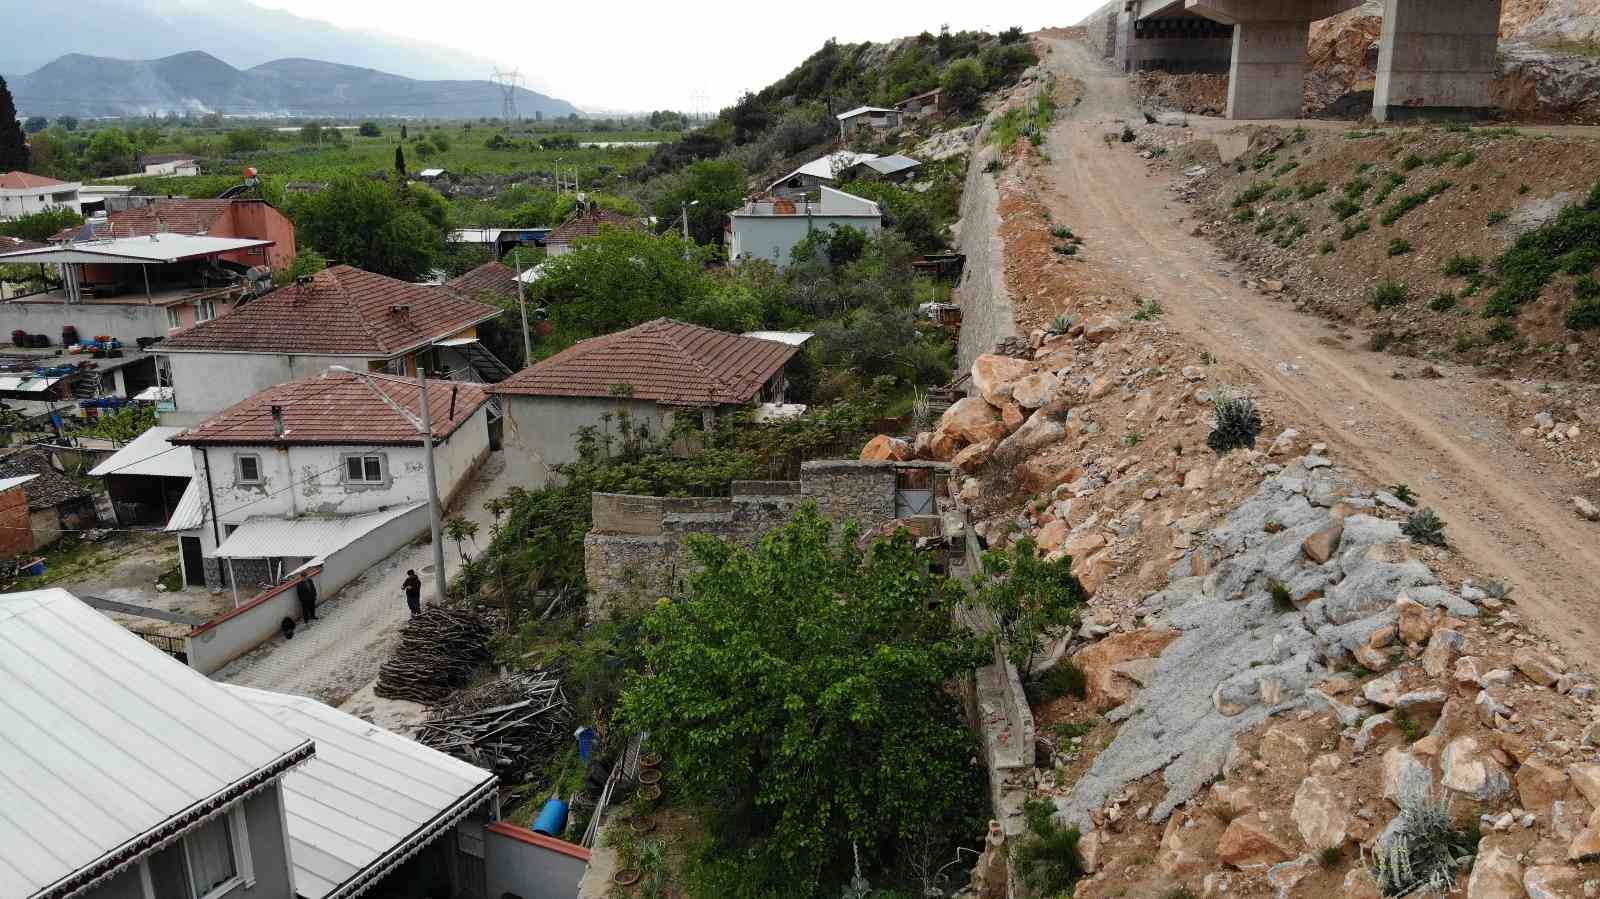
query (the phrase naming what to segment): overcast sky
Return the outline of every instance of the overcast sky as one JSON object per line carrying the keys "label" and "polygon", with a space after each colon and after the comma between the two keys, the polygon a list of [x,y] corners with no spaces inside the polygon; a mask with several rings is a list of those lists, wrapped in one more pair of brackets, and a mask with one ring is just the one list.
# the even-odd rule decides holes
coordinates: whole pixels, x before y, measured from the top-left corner
{"label": "overcast sky", "polygon": [[716,111],[746,90],[760,88],[782,76],[832,36],[846,42],[887,39],[941,27],[996,30],[1018,24],[1029,30],[1049,25],[1073,25],[1104,0],[888,0],[806,0],[800,3],[765,2],[613,0],[563,2],[472,0],[425,4],[403,0],[253,0],[259,5],[353,29],[375,30],[473,53],[508,68],[519,67],[529,88],[571,101],[585,109],[640,110],[659,108]]}

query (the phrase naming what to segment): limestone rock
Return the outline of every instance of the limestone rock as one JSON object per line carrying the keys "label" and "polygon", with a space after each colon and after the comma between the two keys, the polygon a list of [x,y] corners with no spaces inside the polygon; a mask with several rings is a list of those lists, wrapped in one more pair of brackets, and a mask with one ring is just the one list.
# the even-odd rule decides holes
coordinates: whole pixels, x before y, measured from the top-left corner
{"label": "limestone rock", "polygon": [[1158,656],[1163,649],[1179,636],[1178,631],[1146,628],[1112,635],[1079,651],[1073,656],[1073,660],[1086,675],[1087,685],[1086,703],[1095,710],[1104,712],[1127,701],[1133,694],[1136,685],[1115,671],[1114,666],[1134,659]]}
{"label": "limestone rock", "polygon": [[1269,828],[1262,814],[1258,812],[1235,819],[1224,832],[1217,846],[1217,858],[1225,864],[1238,868],[1260,865],[1272,865],[1293,858],[1294,854],[1284,839],[1274,834]]}
{"label": "limestone rock", "polygon": [[1002,422],[1006,426],[1007,430],[1013,433],[1023,426],[1027,419],[1028,413],[1017,402],[1007,400],[1000,408]]}
{"label": "limestone rock", "polygon": [[1395,671],[1374,679],[1366,683],[1362,691],[1367,700],[1385,708],[1394,708],[1398,704],[1401,693],[1401,680],[1399,671]]}
{"label": "limestone rock", "polygon": [[1575,837],[1570,845],[1567,857],[1569,861],[1583,863],[1600,859],[1600,808],[1597,808],[1591,815],[1584,830]]}
{"label": "limestone rock", "polygon": [[1011,398],[1015,382],[1028,375],[1034,369],[1030,363],[1020,359],[994,354],[982,354],[975,359],[972,366],[972,383],[983,400],[998,408],[1006,400]]}
{"label": "limestone rock", "polygon": [[1356,647],[1352,654],[1357,662],[1363,667],[1374,672],[1387,671],[1393,663],[1392,657],[1383,649],[1373,646],[1368,643],[1364,643]]}
{"label": "limestone rock", "polygon": [[1341,899],[1382,899],[1375,879],[1368,868],[1364,865],[1360,865],[1349,871],[1344,878],[1340,895]]}
{"label": "limestone rock", "polygon": [[966,443],[961,438],[941,428],[940,428],[928,435],[927,450],[928,458],[935,461],[950,462]]}
{"label": "limestone rock", "polygon": [[1481,686],[1483,673],[1482,666],[1478,658],[1471,656],[1465,656],[1457,660],[1453,668],[1453,678],[1458,685],[1465,686]]}
{"label": "limestone rock", "polygon": [[1528,759],[1517,771],[1515,781],[1519,801],[1522,807],[1541,816],[1548,815],[1553,803],[1564,798],[1569,790],[1569,778],[1563,770],[1540,759]]}
{"label": "limestone rock", "polygon": [[968,474],[975,474],[987,464],[991,457],[997,441],[991,439],[970,445],[956,454],[951,461],[961,472]]}
{"label": "limestone rock", "polygon": [[1271,866],[1267,873],[1267,883],[1275,890],[1275,896],[1288,897],[1303,880],[1315,873],[1319,867],[1317,860],[1308,854],[1298,858]]}
{"label": "limestone rock", "polygon": [[1432,677],[1442,677],[1454,664],[1465,642],[1461,633],[1453,629],[1441,628],[1433,632],[1422,658],[1422,663],[1425,673]]}
{"label": "limestone rock", "polygon": [[976,443],[992,439],[1003,439],[1008,433],[997,408],[978,397],[964,397],[951,406],[942,417],[935,438],[941,433],[954,437],[966,444]]}
{"label": "limestone rock", "polygon": [[1084,324],[1083,337],[1091,343],[1102,343],[1115,337],[1122,328],[1122,324],[1115,316],[1102,315],[1090,320]]}
{"label": "limestone rock", "polygon": [[1107,540],[1105,536],[1099,533],[1089,533],[1070,540],[1064,546],[1065,554],[1073,559],[1073,566],[1075,570],[1081,569],[1087,565],[1087,560],[1102,549],[1107,546]]}
{"label": "limestone rock", "polygon": [[1025,410],[1037,409],[1044,405],[1055,393],[1059,385],[1059,378],[1053,373],[1046,371],[1032,373],[1017,380],[1012,386],[1010,399]]}
{"label": "limestone rock", "polygon": [[931,445],[932,445],[932,433],[925,431],[917,434],[913,442],[913,456],[918,459],[925,460],[931,460],[933,457]]}
{"label": "limestone rock", "polygon": [[1480,802],[1489,802],[1505,796],[1511,789],[1510,778],[1503,767],[1492,758],[1488,750],[1473,736],[1462,736],[1454,739],[1445,747],[1440,759],[1442,785],[1456,792],[1462,793]]}
{"label": "limestone rock", "polygon": [[1364,752],[1378,741],[1398,730],[1394,722],[1392,713],[1383,713],[1367,717],[1363,722],[1355,738],[1355,747],[1358,752]]}
{"label": "limestone rock", "polygon": [[1567,773],[1573,786],[1589,803],[1591,807],[1600,809],[1600,764],[1576,764],[1569,767]]}
{"label": "limestone rock", "polygon": [[1189,829],[1185,827],[1186,816],[1177,812],[1168,821],[1157,854],[1156,863],[1160,870],[1170,878],[1183,879],[1206,870],[1210,865],[1190,837]]}
{"label": "limestone rock", "polygon": [[1342,846],[1347,835],[1348,810],[1344,802],[1337,796],[1337,783],[1329,777],[1312,776],[1304,779],[1297,790],[1292,805],[1291,816],[1305,845],[1312,851],[1320,851],[1329,847]]}
{"label": "limestone rock", "polygon": [[1482,846],[1474,862],[1466,893],[1467,899],[1522,899],[1525,895],[1523,885],[1523,870],[1514,853],[1495,845]]}
{"label": "limestone rock", "polygon": [[1222,781],[1212,785],[1211,796],[1216,808],[1230,819],[1247,814],[1256,808],[1256,798],[1254,793],[1249,787],[1227,781]]}
{"label": "limestone rock", "polygon": [[859,458],[863,461],[908,461],[914,457],[913,447],[905,441],[888,435],[880,434],[871,439],[862,450]]}
{"label": "limestone rock", "polygon": [[1402,798],[1415,792],[1429,790],[1432,786],[1432,774],[1428,767],[1413,754],[1402,749],[1394,748],[1386,752],[1383,759],[1382,795],[1398,807]]}
{"label": "limestone rock", "polygon": [[1061,547],[1070,531],[1070,523],[1065,520],[1057,519],[1046,524],[1037,533],[1034,539],[1041,553],[1048,554]]}
{"label": "limestone rock", "polygon": [[[1022,489],[1031,493],[1041,493],[1053,489],[1058,485],[1076,480],[1082,471],[1068,460],[1049,460],[1034,458],[1016,465],[1012,471],[1016,484]],[[1004,452],[1005,446],[1003,442],[999,451]],[[1028,428],[1025,424],[1024,430],[1019,430],[1019,435]]]}
{"label": "limestone rock", "polygon": [[1197,465],[1189,470],[1185,475],[1182,487],[1185,491],[1193,490],[1204,490],[1209,484],[1211,476],[1211,469],[1209,465]]}
{"label": "limestone rock", "polygon": [[1067,437],[1067,427],[1064,422],[1041,411],[1033,414],[1000,443],[997,453],[1004,459],[1018,459],[1025,458],[1062,441]]}
{"label": "limestone rock", "polygon": [[1527,869],[1524,875],[1523,886],[1529,899],[1577,899],[1582,895],[1581,874],[1577,869],[1564,865],[1540,865]]}
{"label": "limestone rock", "polygon": [[1516,668],[1533,682],[1546,687],[1556,684],[1565,669],[1565,665],[1558,659],[1550,655],[1529,649],[1523,649],[1516,653],[1513,660]]}
{"label": "limestone rock", "polygon": [[1302,545],[1302,550],[1306,557],[1319,565],[1327,562],[1337,550],[1343,535],[1344,526],[1343,521],[1336,519],[1327,526],[1306,538]]}
{"label": "limestone rock", "polygon": [[1585,498],[1576,496],[1571,499],[1576,512],[1580,517],[1593,522],[1600,522],[1600,508],[1590,501]]}
{"label": "limestone rock", "polygon": [[1432,630],[1431,617],[1423,606],[1406,596],[1401,596],[1395,603],[1397,634],[1406,644],[1421,644],[1427,641]]}

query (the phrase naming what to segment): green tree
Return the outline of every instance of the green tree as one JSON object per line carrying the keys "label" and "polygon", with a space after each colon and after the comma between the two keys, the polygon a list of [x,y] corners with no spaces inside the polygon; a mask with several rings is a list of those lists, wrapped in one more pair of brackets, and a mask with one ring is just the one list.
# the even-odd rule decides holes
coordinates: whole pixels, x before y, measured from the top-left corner
{"label": "green tree", "polygon": [[433,145],[439,152],[447,152],[451,145],[451,140],[448,135],[443,129],[433,131],[429,139]]}
{"label": "green tree", "polygon": [[126,444],[157,424],[158,416],[154,406],[145,404],[129,405],[110,414],[99,416],[93,426],[84,431],[89,435],[110,440],[117,444]]}
{"label": "green tree", "polygon": [[437,265],[444,252],[446,206],[441,196],[425,187],[393,184],[364,178],[346,177],[333,181],[326,190],[313,194],[296,195],[289,210],[296,226],[298,243],[311,247],[329,259],[407,281],[419,280]]}
{"label": "green tree", "polygon": [[406,124],[402,123],[400,127],[400,139],[402,142],[406,140],[408,136],[407,132],[407,128]]}
{"label": "green tree", "polygon": [[403,178],[407,175],[406,162],[402,146],[397,145],[395,149],[394,163],[394,167],[398,175]]}
{"label": "green tree", "polygon": [[382,135],[382,130],[376,122],[366,121],[359,126],[358,135],[365,137],[378,137]]}
{"label": "green tree", "polygon": [[13,97],[4,79],[0,77],[0,171],[29,171],[29,152],[22,125],[18,122]]}
{"label": "green tree", "polygon": [[312,121],[302,125],[299,132],[300,140],[304,143],[317,144],[322,140],[323,126],[320,122]]}
{"label": "green tree", "polygon": [[51,128],[33,135],[30,142],[30,155],[29,172],[63,180],[74,180],[76,176],[76,163],[68,141],[68,133],[58,128]]}
{"label": "green tree", "polygon": [[83,217],[69,208],[61,206],[56,206],[34,213],[28,214],[6,221],[0,221],[0,234],[40,242],[46,241],[65,228],[81,225],[84,221]]}
{"label": "green tree", "polygon": [[644,672],[630,676],[618,710],[623,725],[650,732],[652,745],[671,761],[671,774],[690,799],[719,811],[716,835],[737,852],[751,894],[807,897],[834,893],[849,874],[854,846],[867,870],[892,869],[901,845],[931,834],[941,855],[950,835],[970,828],[982,795],[978,769],[969,762],[976,750],[950,686],[984,658],[981,647],[953,617],[960,590],[930,573],[927,560],[904,530],[861,551],[853,525],[836,535],[831,524],[809,506],[751,550],[699,535],[688,542],[696,567],[686,597],[659,603],[645,618]]}
{"label": "green tree", "polygon": [[302,277],[308,277],[327,268],[327,261],[316,249],[303,245],[298,250],[290,266],[274,273],[274,279],[280,286],[292,283]]}
{"label": "green tree", "polygon": [[268,134],[263,128],[242,128],[228,131],[225,138],[225,144],[227,151],[231,154],[241,154],[259,152],[267,146]]}
{"label": "green tree", "polygon": [[587,337],[624,329],[662,316],[685,317],[687,312],[706,300],[711,285],[703,264],[712,251],[689,244],[672,235],[657,236],[635,229],[602,227],[598,236],[577,241],[569,253],[545,261],[543,273],[534,288],[536,298],[552,308],[557,326],[570,336]]}
{"label": "green tree", "polygon": [[701,244],[721,243],[727,214],[741,205],[747,188],[748,176],[740,164],[734,160],[719,159],[697,162],[669,178],[666,189],[653,205],[653,211],[660,222],[675,222],[687,203],[698,203],[687,208],[691,238]]}
{"label": "green tree", "polygon": [[108,175],[125,174],[132,171],[135,163],[135,149],[125,132],[119,129],[103,128],[95,133],[89,144],[86,154],[86,162],[90,170],[97,175]]}
{"label": "green tree", "polygon": [[946,66],[940,80],[944,98],[955,108],[963,112],[969,111],[976,107],[981,97],[986,79],[982,68],[976,59],[964,58],[953,61]]}
{"label": "green tree", "polygon": [[36,134],[44,131],[48,126],[48,120],[42,116],[32,116],[27,118],[24,124],[24,131],[28,134]]}
{"label": "green tree", "polygon": [[79,124],[79,121],[76,117],[70,116],[58,116],[55,123],[66,131],[71,132],[76,130]]}
{"label": "green tree", "polygon": [[1045,641],[1058,636],[1077,624],[1081,610],[1087,603],[1088,595],[1071,569],[1072,557],[1065,555],[1055,560],[1041,559],[1031,538],[1023,538],[1009,551],[990,550],[983,555],[981,571],[971,605],[987,615],[994,630],[1002,639],[1010,659],[1024,677],[1031,674],[1034,662]]}

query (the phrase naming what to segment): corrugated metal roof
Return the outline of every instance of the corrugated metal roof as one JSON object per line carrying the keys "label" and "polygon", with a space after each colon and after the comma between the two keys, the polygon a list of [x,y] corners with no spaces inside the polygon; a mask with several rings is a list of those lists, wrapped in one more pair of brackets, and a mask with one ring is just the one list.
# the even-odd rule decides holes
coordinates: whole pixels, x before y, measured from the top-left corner
{"label": "corrugated metal roof", "polygon": [[175,508],[164,530],[168,532],[180,532],[200,528],[206,520],[206,510],[203,493],[198,479],[191,479]]}
{"label": "corrugated metal roof", "polygon": [[27,392],[43,392],[60,381],[62,377],[41,377],[30,374],[18,376],[0,376],[0,391]]}
{"label": "corrugated metal roof", "polygon": [[922,165],[919,160],[900,154],[896,154],[863,161],[859,163],[882,175],[891,175]]}
{"label": "corrugated metal roof", "polygon": [[295,892],[306,899],[331,899],[355,893],[364,883],[386,870],[390,861],[422,846],[484,800],[495,787],[495,775],[309,698],[229,685],[224,688],[286,728],[315,741],[317,756],[284,778],[285,808],[293,862]]}
{"label": "corrugated metal roof", "polygon": [[226,538],[214,554],[220,558],[321,557],[347,545],[378,527],[404,515],[424,504],[417,503],[383,511],[350,516],[330,517],[304,517],[292,519],[262,516],[248,519]]}
{"label": "corrugated metal roof", "polygon": [[0,261],[8,263],[169,263],[191,258],[216,255],[249,248],[271,246],[274,241],[167,233],[157,235],[99,240],[53,247],[47,250],[0,253]]}
{"label": "corrugated metal roof", "polygon": [[269,782],[311,753],[311,743],[61,589],[0,595],[0,759],[0,895],[7,897],[58,897],[155,849],[226,804]]}
{"label": "corrugated metal roof", "polygon": [[861,162],[878,158],[876,153],[857,153],[849,151],[838,151],[810,161],[772,183],[769,190],[796,176],[805,175],[826,180],[835,180],[836,171],[841,171]]}
{"label": "corrugated metal roof", "polygon": [[837,113],[836,118],[841,121],[861,115],[875,112],[882,113],[897,113],[899,110],[892,108],[868,106],[861,106],[838,114]]}
{"label": "corrugated metal roof", "polygon": [[192,450],[187,447],[175,446],[168,442],[168,438],[184,430],[179,427],[154,426],[150,428],[90,471],[89,476],[102,477],[113,474],[192,478],[194,473]]}
{"label": "corrugated metal roof", "polygon": [[30,474],[30,475],[11,477],[0,479],[0,494],[15,487],[25,484],[38,476]]}
{"label": "corrugated metal roof", "polygon": [[814,332],[798,331],[782,331],[758,330],[745,332],[742,336],[757,339],[773,341],[793,346],[801,346],[814,336]]}

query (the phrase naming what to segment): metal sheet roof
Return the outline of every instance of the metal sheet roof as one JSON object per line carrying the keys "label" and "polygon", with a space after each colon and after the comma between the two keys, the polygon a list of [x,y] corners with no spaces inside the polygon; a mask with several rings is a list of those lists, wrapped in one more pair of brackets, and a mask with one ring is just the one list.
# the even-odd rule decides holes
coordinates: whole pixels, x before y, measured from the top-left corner
{"label": "metal sheet roof", "polygon": [[198,479],[191,479],[170,517],[164,530],[168,532],[180,532],[200,528],[206,520],[206,510],[203,493]]}
{"label": "metal sheet roof", "polygon": [[46,250],[0,253],[0,263],[83,263],[118,264],[169,263],[191,258],[209,256],[251,248],[270,246],[274,241],[169,233],[144,236],[88,241],[52,247]]}
{"label": "metal sheet roof", "polygon": [[0,480],[0,494],[15,487],[23,485],[37,477],[37,475],[29,475],[9,477]]}
{"label": "metal sheet roof", "polygon": [[778,342],[793,346],[801,346],[814,336],[814,332],[796,331],[780,331],[758,330],[745,332],[742,336],[753,338]]}
{"label": "metal sheet roof", "polygon": [[333,899],[354,894],[404,856],[421,847],[489,796],[495,785],[495,775],[309,698],[230,685],[224,688],[286,728],[315,741],[316,757],[284,777],[285,809],[294,869],[294,892],[306,899]]}
{"label": "metal sheet roof", "polygon": [[840,172],[858,163],[877,158],[877,154],[846,151],[838,151],[810,161],[772,183],[769,190],[794,177],[804,175],[826,180],[834,180],[836,168]]}
{"label": "metal sheet roof", "polygon": [[892,155],[863,161],[859,164],[863,165],[882,175],[891,175],[922,165],[919,160],[899,154]]}
{"label": "metal sheet roof", "polygon": [[0,376],[0,391],[27,392],[43,392],[63,379],[60,377],[36,377],[31,375],[13,376]]}
{"label": "metal sheet roof", "polygon": [[104,477],[112,474],[191,478],[194,474],[193,451],[188,447],[169,444],[168,438],[182,431],[180,427],[155,426],[147,430],[90,471],[89,476]]}
{"label": "metal sheet roof", "polygon": [[863,114],[874,113],[897,113],[899,110],[892,108],[869,106],[862,106],[837,114],[836,119],[843,121]]}
{"label": "metal sheet roof", "polygon": [[0,895],[7,897],[55,897],[79,889],[160,847],[226,805],[270,783],[311,752],[311,742],[110,620],[61,588],[0,595],[0,759]]}
{"label": "metal sheet roof", "polygon": [[379,512],[337,517],[306,517],[291,519],[272,517],[249,518],[222,542],[215,555],[221,558],[266,558],[285,557],[318,558],[346,546],[380,526],[405,515],[424,504],[416,503]]}

